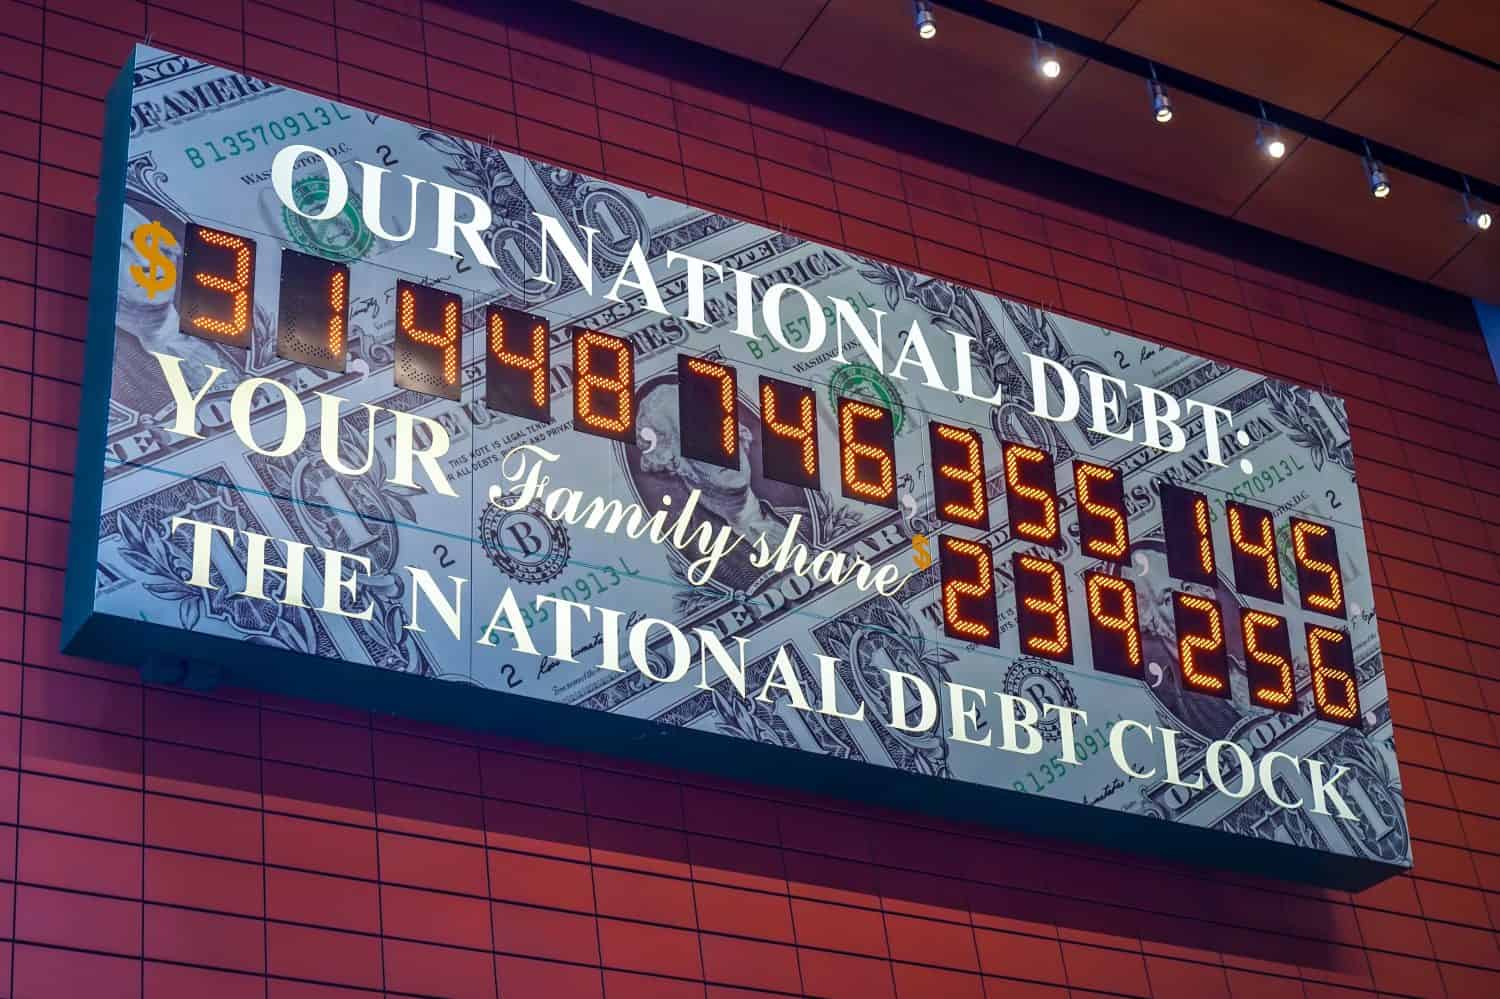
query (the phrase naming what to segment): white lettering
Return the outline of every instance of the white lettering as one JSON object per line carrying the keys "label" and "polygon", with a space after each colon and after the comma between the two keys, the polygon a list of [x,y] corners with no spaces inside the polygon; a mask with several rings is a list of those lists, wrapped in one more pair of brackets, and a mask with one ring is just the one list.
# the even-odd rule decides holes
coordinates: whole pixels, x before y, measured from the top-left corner
{"label": "white lettering", "polygon": [[[295,144],[281,148],[274,158],[271,171],[273,188],[278,198],[286,208],[307,219],[321,221],[333,218],[345,209],[348,197],[348,181],[339,163],[324,150],[310,145]],[[322,161],[327,176],[328,188],[325,204],[318,211],[310,212],[296,203],[292,181],[295,163],[306,155],[315,156]]]}
{"label": "white lettering", "polygon": [[403,626],[405,630],[420,632],[425,630],[419,625],[419,593],[432,606],[455,639],[460,638],[462,606],[461,601],[465,578],[454,576],[447,577],[453,585],[453,596],[451,601],[445,596],[428,570],[413,566],[404,566],[405,570],[411,575],[413,582],[410,617],[411,621]]}
{"label": "white lettering", "polygon": [[1140,780],[1148,780],[1154,777],[1157,772],[1155,768],[1143,771],[1137,770],[1125,756],[1124,747],[1124,737],[1126,732],[1133,729],[1141,732],[1149,742],[1154,742],[1154,735],[1151,727],[1130,719],[1121,719],[1110,728],[1109,745],[1111,756],[1117,768],[1128,776]]}
{"label": "white lettering", "polygon": [[197,406],[210,390],[218,377],[224,373],[225,369],[211,365],[206,365],[210,375],[195,394],[189,390],[182,372],[182,359],[172,355],[151,351],[163,370],[163,375],[172,394],[175,407],[176,419],[168,431],[185,437],[201,439],[203,435],[197,431]]}

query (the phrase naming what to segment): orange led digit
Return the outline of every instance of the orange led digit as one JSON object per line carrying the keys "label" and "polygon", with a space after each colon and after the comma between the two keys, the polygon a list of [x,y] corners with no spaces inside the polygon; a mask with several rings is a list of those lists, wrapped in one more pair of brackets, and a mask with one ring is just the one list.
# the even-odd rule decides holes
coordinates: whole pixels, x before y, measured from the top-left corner
{"label": "orange led digit", "polygon": [[281,358],[341,373],[346,369],[346,357],[349,295],[349,268],[344,264],[288,249],[282,250],[276,341],[277,355]]}
{"label": "orange led digit", "polygon": [[840,443],[840,462],[843,494],[847,497],[894,508],[896,504],[893,421],[889,410],[865,401],[840,397],[838,408]]}
{"label": "orange led digit", "polygon": [[1124,564],[1128,563],[1129,537],[1124,504],[1123,475],[1116,469],[1075,460],[1073,466],[1081,541],[1084,552],[1090,556]]}
{"label": "orange led digit", "polygon": [[1002,448],[1007,497],[1007,511],[1013,539],[1061,547],[1062,541],[1058,517],[1053,460],[1046,451],[1026,445],[1005,441]]}
{"label": "orange led digit", "polygon": [[998,609],[996,604],[992,555],[989,548],[982,544],[944,535],[940,539],[939,555],[942,596],[942,611],[945,633],[951,637],[998,647]]}
{"label": "orange led digit", "polygon": [[455,401],[460,397],[460,367],[462,303],[457,294],[398,279],[397,288],[396,385],[426,394]]}
{"label": "orange led digit", "polygon": [[550,324],[548,320],[518,310],[491,305],[486,310],[486,344],[485,404],[487,408],[541,422],[550,422]]}
{"label": "orange led digit", "polygon": [[678,354],[679,432],[683,457],[705,461],[724,467],[737,468],[740,462],[739,421],[737,417],[737,384],[735,371],[732,367],[684,354]]}
{"label": "orange led digit", "polygon": [[1251,700],[1256,705],[1282,711],[1296,711],[1293,670],[1287,625],[1281,617],[1261,611],[1245,608],[1241,612],[1241,622]]}
{"label": "orange led digit", "polygon": [[1218,604],[1213,600],[1185,592],[1174,592],[1174,614],[1182,682],[1187,689],[1224,698],[1229,696],[1228,671],[1222,617]]}
{"label": "orange led digit", "polygon": [[1237,591],[1263,599],[1280,602],[1282,598],[1279,564],[1277,557],[1273,514],[1269,511],[1230,500],[1227,504],[1228,527]]}
{"label": "orange led digit", "polygon": [[1168,572],[1174,578],[1212,586],[1218,583],[1211,531],[1211,519],[1208,501],[1202,494],[1163,482],[1158,487],[1162,505],[1162,519],[1167,550]]}
{"label": "orange led digit", "polygon": [[1130,580],[1100,572],[1089,572],[1084,575],[1094,669],[1121,675],[1139,676],[1143,665],[1143,654],[1135,589]]}
{"label": "orange led digit", "polygon": [[761,453],[764,476],[775,480],[813,489],[819,488],[818,459],[818,443],[815,414],[815,395],[811,388],[762,376],[760,380],[761,424]]}
{"label": "orange led digit", "polygon": [[1346,613],[1336,540],[1333,530],[1326,526],[1293,517],[1291,521],[1291,537],[1300,598],[1303,608],[1342,618]]}
{"label": "orange led digit", "polygon": [[573,335],[574,395],[574,429],[631,444],[635,444],[636,428],[635,391],[632,348],[629,341],[594,330],[577,329]]}
{"label": "orange led digit", "polygon": [[179,307],[181,332],[219,342],[248,348],[253,321],[255,254],[255,242],[245,237],[190,223],[187,227],[183,262],[188,278],[183,282]]}
{"label": "orange led digit", "polygon": [[1072,664],[1073,659],[1068,618],[1066,590],[1062,568],[1056,563],[1030,555],[1016,554],[1013,559],[1018,630],[1022,652]]}
{"label": "orange led digit", "polygon": [[935,503],[940,520],[967,526],[988,527],[989,515],[984,476],[985,463],[980,435],[972,429],[956,427],[933,421],[928,424],[933,458]]}
{"label": "orange led digit", "polygon": [[1353,727],[1360,727],[1361,711],[1350,642],[1346,633],[1335,629],[1309,623],[1305,627],[1311,673],[1315,712],[1321,718]]}

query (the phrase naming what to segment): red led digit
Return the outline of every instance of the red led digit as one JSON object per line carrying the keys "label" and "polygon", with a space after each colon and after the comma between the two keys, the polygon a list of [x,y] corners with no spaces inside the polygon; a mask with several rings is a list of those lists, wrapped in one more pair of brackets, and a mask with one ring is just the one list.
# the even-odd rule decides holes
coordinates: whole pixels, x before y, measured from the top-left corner
{"label": "red led digit", "polygon": [[1073,466],[1081,541],[1084,552],[1090,556],[1124,564],[1128,563],[1129,536],[1124,503],[1123,477],[1118,469],[1075,460]]}
{"label": "red led digit", "polygon": [[762,376],[760,380],[761,424],[761,453],[764,475],[774,480],[814,489],[819,487],[818,458],[818,441],[815,413],[815,394],[810,388]]}
{"label": "red led digit", "polygon": [[332,371],[343,372],[346,368],[349,291],[349,269],[345,264],[283,248],[281,261],[276,344],[278,357]]}
{"label": "red led digit", "polygon": [[594,330],[574,330],[573,342],[574,388],[574,429],[631,444],[635,444],[636,428],[635,391],[632,347],[629,341]]}
{"label": "red led digit", "polygon": [[1099,572],[1087,572],[1085,582],[1091,643],[1095,669],[1120,675],[1139,676],[1144,663],[1135,588],[1129,580]]}
{"label": "red led digit", "polygon": [[550,422],[550,323],[546,319],[517,310],[491,305],[486,310],[486,351],[485,404],[487,408],[541,422]]}
{"label": "red led digit", "polygon": [[731,468],[739,467],[739,422],[737,416],[737,391],[736,372],[732,367],[684,354],[678,354],[679,430],[683,457]]}
{"label": "red led digit", "polygon": [[1166,483],[1160,483],[1159,490],[1162,506],[1163,527],[1167,550],[1168,572],[1174,578],[1213,586],[1217,583],[1216,566],[1211,531],[1211,519],[1208,501],[1202,494]]}
{"label": "red led digit", "polygon": [[396,385],[444,399],[458,400],[460,393],[462,302],[457,294],[409,282],[397,280],[397,329],[395,359]]}
{"label": "red led digit", "polygon": [[1360,726],[1361,712],[1350,643],[1347,634],[1343,631],[1309,623],[1305,627],[1311,673],[1315,711],[1321,718],[1354,727]]}
{"label": "red led digit", "polygon": [[992,553],[984,544],[946,536],[940,538],[939,556],[942,596],[942,610],[945,633],[951,637],[992,646],[998,646],[998,610],[996,606]]}
{"label": "red led digit", "polygon": [[1007,509],[1012,538],[1058,547],[1062,544],[1057,508],[1053,459],[1046,451],[1026,445],[1006,441],[1002,447],[1007,495]]}
{"label": "red led digit", "polygon": [[938,515],[944,521],[968,526],[988,527],[989,515],[984,476],[985,465],[981,437],[976,431],[931,421],[928,426],[933,457],[935,501]]}
{"label": "red led digit", "polygon": [[843,494],[848,497],[894,508],[896,504],[893,421],[889,410],[865,401],[840,397],[838,408]]}
{"label": "red led digit", "polygon": [[1266,612],[1245,608],[1241,612],[1241,622],[1251,700],[1256,705],[1282,711],[1296,711],[1292,658],[1286,621],[1280,617]]}
{"label": "red led digit", "polygon": [[188,224],[182,262],[188,278],[183,283],[179,306],[181,331],[201,338],[248,348],[253,324],[255,241],[239,235],[195,224]]}
{"label": "red led digit", "polygon": [[1273,514],[1267,510],[1231,501],[1227,505],[1228,530],[1237,588],[1240,592],[1263,599],[1280,602],[1282,598],[1279,564],[1277,557]]}
{"label": "red led digit", "polygon": [[1228,671],[1222,617],[1218,604],[1214,600],[1183,592],[1174,592],[1174,612],[1181,676],[1185,688],[1223,698],[1229,697]]}
{"label": "red led digit", "polygon": [[1336,540],[1333,530],[1326,526],[1293,517],[1291,521],[1291,538],[1301,604],[1306,609],[1341,617],[1346,613]]}
{"label": "red led digit", "polygon": [[1063,569],[1056,563],[1030,555],[1016,554],[1013,558],[1018,629],[1022,652],[1068,663],[1073,662]]}

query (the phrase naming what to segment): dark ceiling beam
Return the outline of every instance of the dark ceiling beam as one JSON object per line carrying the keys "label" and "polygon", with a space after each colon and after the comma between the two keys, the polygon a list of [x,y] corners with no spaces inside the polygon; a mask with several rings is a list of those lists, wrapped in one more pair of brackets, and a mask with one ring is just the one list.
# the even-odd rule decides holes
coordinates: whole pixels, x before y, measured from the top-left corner
{"label": "dark ceiling beam", "polygon": [[[1260,98],[1083,35],[984,0],[933,0],[934,6],[944,8],[1004,30],[1032,38],[1039,23],[1047,41],[1059,48],[1136,76],[1142,80],[1142,114],[1148,111],[1144,82],[1153,70],[1163,85],[1246,115],[1253,121],[1259,117],[1263,102]],[[1367,138],[1321,120],[1264,101],[1266,115],[1277,125],[1362,158]],[[1464,173],[1390,145],[1368,140],[1370,149],[1382,164],[1455,191],[1455,200],[1464,188]],[[1500,205],[1500,186],[1471,176],[1469,180],[1473,194],[1492,206]]]}
{"label": "dark ceiling beam", "polygon": [[1321,4],[1441,50],[1465,60],[1500,73],[1500,64],[1482,55],[1408,27],[1341,0],[1316,0]]}

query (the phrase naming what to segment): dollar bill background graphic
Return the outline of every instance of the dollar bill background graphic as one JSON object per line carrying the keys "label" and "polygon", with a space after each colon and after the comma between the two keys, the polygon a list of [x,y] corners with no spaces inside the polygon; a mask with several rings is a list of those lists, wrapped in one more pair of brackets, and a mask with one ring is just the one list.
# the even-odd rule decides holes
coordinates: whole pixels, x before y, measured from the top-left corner
{"label": "dollar bill background graphic", "polygon": [[[268,658],[290,654],[582,708],[1004,792],[1089,807],[1067,814],[1122,813],[1396,867],[1411,863],[1346,414],[1340,399],[766,229],[140,45],[127,81],[129,126],[117,243],[99,247],[97,267],[114,273],[103,334],[113,346],[97,449],[83,456],[101,481],[90,563],[69,567],[88,607],[115,620],[253,644]],[[1312,715],[1305,650],[1296,639],[1299,711],[1282,715],[1249,705],[1242,651],[1230,636],[1232,698],[1223,700],[1184,691],[1178,678],[1161,521],[1157,479],[1275,509],[1279,526],[1294,512],[1336,528],[1364,717],[1353,731]],[[537,444],[563,455],[553,481],[653,509],[698,487],[708,521],[778,538],[795,516],[803,542],[911,567],[913,536],[956,531],[935,518],[927,423],[935,418],[984,430],[993,528],[959,533],[993,546],[1002,637],[998,651],[944,636],[935,563],[890,597],[757,569],[736,552],[705,587],[687,583],[687,563],[674,549],[552,523],[535,508],[503,514],[485,501],[503,455],[518,444]],[[973,338],[979,394],[1004,389],[997,407],[892,380],[871,365],[845,365],[728,335],[725,322],[705,329],[585,292],[569,274],[558,286],[537,281],[541,246],[533,211],[556,216],[576,235],[594,228],[598,281],[609,282],[639,240],[672,311],[681,313],[687,287],[665,257],[674,249],[887,312],[886,329],[948,329]],[[1075,526],[1069,459],[1079,457],[1123,469],[1134,549],[1126,574],[1138,590],[1147,664],[1144,682],[1093,671],[1084,641],[1071,667],[1018,655],[999,463],[1000,438],[1042,446],[1057,459],[1062,523]],[[1125,780],[1092,734],[1078,740],[1082,766],[1059,766],[1061,731],[1051,723],[1040,756],[1019,756],[891,727],[883,668],[1084,708],[1092,726],[1125,717],[1182,731],[1184,772],[1192,773],[1210,741],[1231,738],[1256,757],[1272,748],[1351,767],[1356,824],[1182,786]],[[842,703],[865,702],[869,721],[860,724],[742,699],[723,684],[708,690],[591,668],[602,636],[583,626],[577,664],[518,655],[473,643],[506,587],[516,594],[540,637],[550,635],[549,610],[530,605],[542,593],[747,639],[754,684],[785,644],[809,689],[816,689],[816,655],[837,656]],[[271,188],[271,157],[287,142],[317,144],[351,169],[356,160],[457,186],[487,200],[496,221],[487,236],[498,270],[378,237],[363,221],[356,198],[335,218],[316,223],[283,208]],[[459,499],[389,485],[393,432],[388,414],[373,424],[375,467],[358,479],[334,474],[318,454],[315,404],[304,449],[280,459],[248,453],[229,428],[229,391],[252,375],[277,379],[313,405],[318,391],[439,420],[454,441],[444,466]],[[1200,460],[1194,446],[1174,455],[1088,432],[1087,402],[1077,421],[1059,425],[1034,418],[1024,352],[1227,407],[1248,439],[1222,468]],[[243,554],[215,539],[212,592],[186,586],[191,533],[169,529],[176,514],[369,557],[373,569],[360,588],[375,610],[366,622],[231,595],[244,580]],[[134,235],[143,224],[177,272],[188,222],[225,229],[257,240],[253,343],[247,351],[180,334],[175,294],[152,294],[128,272],[143,262]],[[274,349],[281,250],[318,254],[350,265],[349,363],[342,374],[280,359]],[[397,387],[392,376],[395,285],[398,277],[459,293],[465,306],[461,400],[449,402]],[[482,315],[491,303],[525,309],[552,322],[553,423],[539,424],[484,408]],[[634,341],[643,446],[634,448],[571,430],[568,330],[580,325]],[[677,447],[676,356],[687,350],[737,367],[743,462],[731,470],[683,458]],[[805,491],[762,477],[756,456],[760,373],[817,388],[823,488]],[[895,511],[844,498],[838,484],[833,402],[840,396],[865,396],[893,411],[900,504]],[[407,565],[464,579],[464,635],[413,629]],[[228,370],[202,404],[201,439],[168,434],[173,402],[150,350],[184,357],[197,385],[209,363]],[[1069,536],[1059,558],[1068,574],[1074,638],[1086,636],[1081,574],[1096,566]],[[277,440],[280,408],[263,393],[254,414],[256,439]],[[309,208],[327,194],[321,172],[298,170],[293,189]],[[347,421],[340,446],[355,460],[365,452],[364,420]],[[1304,619],[1289,571],[1283,613],[1296,637]],[[1216,592],[1229,622],[1242,601],[1225,578]],[[708,315],[728,315],[727,290],[709,285]],[[405,206],[384,220],[388,231],[405,231]],[[795,343],[808,327],[789,315],[785,332]],[[1222,518],[1213,525],[1218,552],[1229,550]],[[308,591],[322,586],[311,563]]]}

